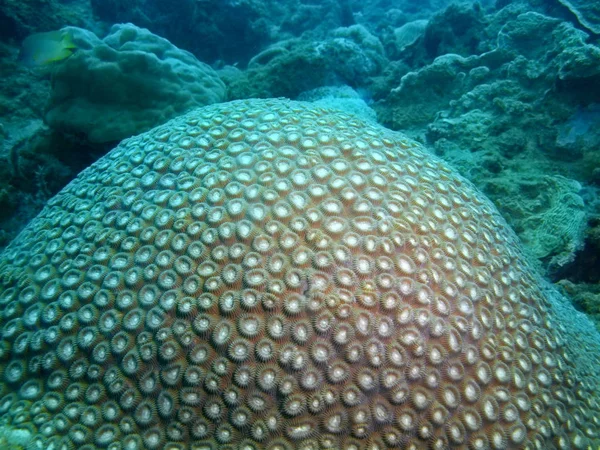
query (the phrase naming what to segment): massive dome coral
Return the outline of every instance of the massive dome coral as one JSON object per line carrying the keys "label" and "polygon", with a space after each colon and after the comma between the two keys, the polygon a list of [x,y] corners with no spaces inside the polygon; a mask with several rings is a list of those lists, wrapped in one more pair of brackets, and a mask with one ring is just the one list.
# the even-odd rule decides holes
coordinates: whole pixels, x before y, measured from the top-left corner
{"label": "massive dome coral", "polygon": [[516,239],[488,200],[446,165],[403,136],[341,113],[285,100],[247,100],[204,107],[121,144],[60,192],[2,255],[0,261],[1,360],[0,417],[7,437],[31,435],[31,448],[98,449],[304,449],[587,448],[600,445],[598,374],[600,349],[592,329],[544,285],[528,265]]}

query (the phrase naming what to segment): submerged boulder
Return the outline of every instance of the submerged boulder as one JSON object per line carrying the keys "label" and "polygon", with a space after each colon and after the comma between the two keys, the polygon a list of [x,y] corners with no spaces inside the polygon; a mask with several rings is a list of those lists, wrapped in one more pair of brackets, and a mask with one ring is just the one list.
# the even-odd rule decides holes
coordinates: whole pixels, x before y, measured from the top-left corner
{"label": "submerged boulder", "polygon": [[211,67],[199,61],[189,52],[179,49],[166,40],[132,24],[120,24],[112,27],[110,32],[103,40],[87,30],[73,27],[66,27],[78,49],[72,56],[58,64],[53,71],[51,95],[45,118],[50,127],[62,132],[76,135],[94,143],[113,142],[147,130],[193,108],[225,100],[226,93],[225,85]]}

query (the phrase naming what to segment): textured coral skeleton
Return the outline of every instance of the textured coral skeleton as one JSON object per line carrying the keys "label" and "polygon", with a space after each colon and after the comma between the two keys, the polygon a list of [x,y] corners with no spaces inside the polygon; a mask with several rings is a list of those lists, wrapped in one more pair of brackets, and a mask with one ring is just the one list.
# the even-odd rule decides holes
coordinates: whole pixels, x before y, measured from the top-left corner
{"label": "textured coral skeleton", "polygon": [[517,239],[487,199],[435,157],[401,135],[342,113],[286,100],[247,100],[205,107],[124,142],[85,171],[57,195],[0,257],[0,422],[8,429],[29,431],[33,448],[98,449],[303,449],[588,448],[599,446],[598,353],[586,328],[573,331],[559,322],[549,295],[521,253]]}

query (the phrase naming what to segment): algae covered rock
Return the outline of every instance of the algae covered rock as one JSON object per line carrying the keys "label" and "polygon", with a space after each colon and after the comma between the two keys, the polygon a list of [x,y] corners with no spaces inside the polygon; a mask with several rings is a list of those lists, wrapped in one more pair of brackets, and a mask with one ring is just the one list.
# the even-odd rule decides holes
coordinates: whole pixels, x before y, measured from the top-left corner
{"label": "algae covered rock", "polygon": [[[528,12],[519,15],[513,20],[507,22],[498,33],[498,48],[502,48],[516,53],[527,60],[527,65],[523,75],[529,79],[544,77],[551,79],[569,80],[582,79],[600,75],[600,48],[588,42],[590,36],[586,32],[576,29],[569,23],[534,12]],[[537,42],[536,46],[530,45],[533,40]]]}
{"label": "algae covered rock", "polygon": [[71,0],[67,1],[53,0],[30,0],[26,1],[16,0],[0,0],[0,40],[9,40],[14,38],[21,39],[32,33],[51,30],[59,28],[67,23],[75,26],[88,27],[94,24],[92,11],[87,0]]}
{"label": "algae covered rock", "polygon": [[331,84],[333,73],[319,42],[306,41],[299,39],[290,39],[276,44],[260,52],[249,61],[247,71],[242,71],[234,67],[226,67],[219,71],[227,85],[229,99],[235,99],[254,97],[282,97],[295,98],[301,93],[324,85]]}
{"label": "algae covered rock", "polygon": [[331,38],[324,43],[321,50],[326,56],[332,69],[341,80],[354,86],[364,84],[370,76],[378,74],[387,63],[383,46],[378,37],[372,34],[362,25],[355,25],[348,27],[338,28],[331,33]]}
{"label": "algae covered rock", "polygon": [[600,3],[595,0],[558,0],[574,14],[581,25],[590,31],[600,36]]}
{"label": "algae covered rock", "polygon": [[193,108],[225,100],[225,85],[212,68],[196,59],[191,53],[179,49],[166,40],[132,24],[114,25],[109,34],[102,40],[89,31],[73,27],[66,27],[78,49],[74,55],[57,65],[52,74],[52,91],[45,119],[51,127],[62,132],[81,136],[94,143],[117,141],[149,129]]}
{"label": "algae covered rock", "polygon": [[406,23],[399,27],[393,30],[394,39],[394,49],[396,54],[401,53],[406,48],[413,44],[424,35],[428,20],[422,19]]}
{"label": "algae covered rock", "polygon": [[549,273],[554,275],[575,259],[576,252],[583,248],[587,218],[584,201],[580,194],[582,187],[578,182],[556,175],[540,175],[534,174],[515,174],[511,177],[506,176],[502,179],[490,180],[489,184],[483,183],[502,212],[509,217],[519,235],[534,256],[545,264]]}
{"label": "algae covered rock", "polygon": [[278,42],[255,55],[248,63],[248,69],[244,72],[230,68],[220,71],[227,85],[230,99],[253,97],[281,97],[296,98],[300,93],[325,86],[338,85],[349,85],[353,87],[363,87],[369,83],[371,77],[381,72],[387,62],[381,42],[362,25],[334,28],[327,39],[291,39]]}

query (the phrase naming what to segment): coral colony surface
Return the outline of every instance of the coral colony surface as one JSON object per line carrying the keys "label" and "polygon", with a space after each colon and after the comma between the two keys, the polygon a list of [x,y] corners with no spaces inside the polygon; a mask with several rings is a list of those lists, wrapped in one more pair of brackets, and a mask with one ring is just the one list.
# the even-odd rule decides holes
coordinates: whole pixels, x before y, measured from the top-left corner
{"label": "coral colony surface", "polygon": [[0,259],[1,369],[0,415],[9,441],[30,440],[27,448],[80,449],[447,449],[586,449],[600,446],[599,346],[597,332],[584,316],[577,313],[533,271],[515,236],[491,203],[466,180],[411,139],[350,115],[305,103],[282,100],[244,100],[204,107],[121,143],[65,187],[7,248]]}

